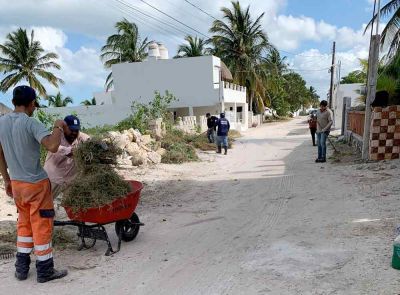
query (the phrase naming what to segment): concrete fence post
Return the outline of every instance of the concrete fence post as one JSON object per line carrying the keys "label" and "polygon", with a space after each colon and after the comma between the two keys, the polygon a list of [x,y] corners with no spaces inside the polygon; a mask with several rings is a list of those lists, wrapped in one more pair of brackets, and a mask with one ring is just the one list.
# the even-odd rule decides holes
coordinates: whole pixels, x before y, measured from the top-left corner
{"label": "concrete fence post", "polygon": [[348,126],[348,117],[351,106],[351,97],[344,97],[343,100],[342,118],[341,135],[344,135],[347,130]]}

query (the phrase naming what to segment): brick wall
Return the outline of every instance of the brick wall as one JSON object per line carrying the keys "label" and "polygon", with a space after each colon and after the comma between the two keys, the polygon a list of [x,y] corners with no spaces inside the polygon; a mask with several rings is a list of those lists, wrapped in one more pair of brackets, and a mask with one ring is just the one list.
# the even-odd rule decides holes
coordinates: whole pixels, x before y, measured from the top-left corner
{"label": "brick wall", "polygon": [[400,154],[400,106],[392,106],[384,108],[375,107],[372,114],[370,144],[370,148],[369,152],[371,160],[383,160],[398,159]]}

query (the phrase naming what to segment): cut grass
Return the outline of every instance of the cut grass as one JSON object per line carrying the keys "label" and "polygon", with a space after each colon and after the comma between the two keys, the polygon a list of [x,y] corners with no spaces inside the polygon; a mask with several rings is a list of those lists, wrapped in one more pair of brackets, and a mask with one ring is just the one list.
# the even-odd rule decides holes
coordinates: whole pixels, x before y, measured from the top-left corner
{"label": "cut grass", "polygon": [[[59,250],[63,250],[75,245],[77,240],[75,236],[69,232],[63,229],[55,228],[53,231],[53,235],[52,242],[55,249]],[[16,229],[15,225],[13,225],[4,230],[0,231],[0,251],[12,251],[10,250],[16,251],[16,246],[15,246],[17,238]]]}
{"label": "cut grass", "polygon": [[[204,151],[213,151],[216,149],[216,145],[213,143],[209,143],[206,134],[204,133],[196,135],[187,134],[179,130],[174,129],[168,131],[166,136],[161,140],[161,147],[167,150],[166,154],[162,158],[162,163],[181,163],[194,161],[198,161],[199,159],[196,153],[196,149]],[[233,130],[229,132],[228,138],[229,148],[231,148],[233,143],[235,139],[241,136],[240,132]]]}

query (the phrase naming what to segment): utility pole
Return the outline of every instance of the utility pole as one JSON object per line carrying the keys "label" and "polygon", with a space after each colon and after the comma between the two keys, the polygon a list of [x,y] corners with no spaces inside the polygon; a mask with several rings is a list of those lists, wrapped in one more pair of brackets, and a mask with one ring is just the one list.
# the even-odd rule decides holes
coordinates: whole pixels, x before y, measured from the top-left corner
{"label": "utility pole", "polygon": [[333,93],[334,77],[335,61],[336,43],[337,42],[333,42],[332,55],[332,63],[330,71],[331,75],[330,87],[329,96],[329,108],[333,109],[332,108],[333,98]]}
{"label": "utility pole", "polygon": [[368,63],[368,72],[367,91],[367,95],[365,112],[364,131],[363,137],[362,160],[368,160],[369,158],[370,130],[371,126],[371,117],[372,113],[371,104],[375,98],[376,92],[376,88],[378,72],[379,55],[380,37],[379,31],[380,11],[380,0],[375,0],[375,8],[378,3],[377,10],[377,18],[376,33],[372,37],[373,27],[371,29],[371,36],[369,56]]}

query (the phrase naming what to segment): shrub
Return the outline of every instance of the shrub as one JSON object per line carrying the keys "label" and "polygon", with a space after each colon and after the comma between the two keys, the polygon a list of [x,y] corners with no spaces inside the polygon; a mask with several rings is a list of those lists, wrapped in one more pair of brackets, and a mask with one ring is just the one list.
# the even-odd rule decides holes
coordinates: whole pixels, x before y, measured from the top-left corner
{"label": "shrub", "polygon": [[168,109],[171,103],[177,99],[171,94],[166,90],[165,95],[161,95],[160,93],[156,91],[155,96],[153,100],[147,104],[137,103],[139,102],[133,102],[131,107],[133,114],[127,118],[123,120],[116,125],[116,130],[121,131],[132,128],[137,129],[143,134],[148,128],[150,121],[155,119],[162,118],[164,122],[168,122]]}

